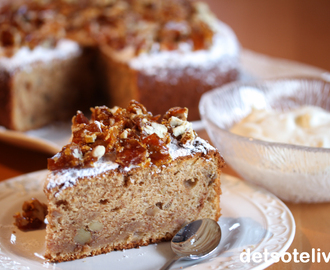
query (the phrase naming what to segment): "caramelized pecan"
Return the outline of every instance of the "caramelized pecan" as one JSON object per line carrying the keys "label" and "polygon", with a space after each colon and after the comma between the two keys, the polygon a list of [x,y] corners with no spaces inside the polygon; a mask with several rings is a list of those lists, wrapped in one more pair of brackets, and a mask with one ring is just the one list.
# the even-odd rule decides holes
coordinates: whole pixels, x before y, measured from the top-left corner
{"label": "caramelized pecan", "polygon": [[90,121],[82,112],[78,111],[72,122],[72,141],[68,145],[64,146],[62,150],[48,161],[48,168],[53,171],[60,169],[70,168],[91,167],[96,162],[106,156],[123,167],[136,166],[146,166],[153,165],[160,166],[164,164],[168,164],[171,160],[168,146],[171,142],[171,138],[175,138],[179,143],[184,144],[192,142],[195,138],[195,134],[191,127],[191,123],[186,121],[188,112],[187,108],[174,108],[169,110],[165,115],[163,119],[159,119],[160,116],[154,116],[141,104],[133,100],[126,109],[116,107],[111,109],[104,106],[100,107],[91,108],[92,114]]}

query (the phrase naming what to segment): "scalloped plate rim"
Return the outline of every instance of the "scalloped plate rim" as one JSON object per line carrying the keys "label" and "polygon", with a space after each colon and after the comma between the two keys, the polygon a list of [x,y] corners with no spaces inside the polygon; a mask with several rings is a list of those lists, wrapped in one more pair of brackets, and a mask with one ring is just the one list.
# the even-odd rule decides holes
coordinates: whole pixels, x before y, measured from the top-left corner
{"label": "scalloped plate rim", "polygon": [[[285,216],[284,220],[287,225],[285,241],[279,245],[276,250],[280,255],[289,248],[295,236],[295,221],[288,207],[274,195],[262,188],[253,185],[232,176],[222,174],[223,186],[222,184],[223,193],[221,201],[225,198],[235,197],[242,198],[257,208],[251,210],[263,212],[263,208],[275,207],[275,210],[281,209],[282,213],[281,216]],[[229,265],[235,266],[235,269],[247,269],[254,270],[263,269],[274,263],[273,258],[257,264],[252,263],[248,264],[244,264],[238,261],[239,252],[234,251],[234,255],[230,256],[218,255],[210,261],[204,261],[197,265],[192,266],[188,264],[181,264],[184,268],[197,270],[202,269],[208,265],[213,267],[217,265],[217,270],[224,269]],[[0,182],[0,187],[6,187],[1,189],[0,194],[0,206],[3,199],[2,195],[10,189],[15,189],[11,192],[17,193],[19,188],[25,188],[27,193],[33,192],[40,187],[39,182],[46,176],[47,170],[43,170],[22,175]],[[8,262],[13,264],[8,268],[2,261],[3,257],[9,258],[16,255],[7,251],[3,243],[0,242],[0,268],[8,269],[24,269],[30,267],[35,268],[38,264],[34,257],[30,260],[23,261],[24,265],[14,260]],[[260,241],[253,252],[261,248],[269,246],[270,242],[281,236],[273,234],[270,239],[266,238]],[[50,268],[53,269],[62,269],[61,264],[56,264],[40,263],[40,269]],[[75,264],[80,265],[76,263],[82,260],[67,262],[63,269],[73,269]],[[93,257],[83,259],[83,261],[96,260],[105,254]],[[266,222],[270,222],[271,217],[264,211],[264,218]],[[223,216],[218,222],[223,225],[222,220],[230,217]],[[31,184],[32,187],[23,187],[27,184]],[[30,183],[36,177],[38,181]],[[270,230],[269,223],[266,231]],[[224,213],[226,210],[222,205]],[[177,266],[175,269],[182,269]],[[268,205],[263,204],[268,201]],[[127,249],[126,253],[131,252]],[[117,254],[123,255],[123,252]],[[18,265],[16,268],[12,265]],[[73,265],[70,268],[69,264]],[[232,252],[230,249],[228,252]]]}

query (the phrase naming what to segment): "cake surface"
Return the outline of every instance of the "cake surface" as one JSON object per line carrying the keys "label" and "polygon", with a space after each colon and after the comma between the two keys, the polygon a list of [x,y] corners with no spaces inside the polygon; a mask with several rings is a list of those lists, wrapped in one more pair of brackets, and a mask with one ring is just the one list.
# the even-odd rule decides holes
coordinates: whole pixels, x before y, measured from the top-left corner
{"label": "cake surface", "polygon": [[[190,108],[190,121],[199,119],[198,102],[201,95],[208,90],[238,78],[239,44],[230,28],[216,19],[204,4],[188,0],[149,1],[127,0],[99,1],[51,0],[46,1],[32,0],[14,0],[0,7],[1,22],[0,29],[0,124],[8,128],[22,131],[39,127],[57,119],[62,119],[74,113],[67,108],[84,109],[75,100],[79,98],[89,106],[95,106],[98,101],[92,98],[104,93],[108,106],[118,105],[126,107],[131,99],[135,99],[147,106],[152,113],[158,114],[173,106],[185,106]],[[59,109],[55,110],[59,99],[65,104]],[[69,89],[83,89],[83,96],[77,91]],[[23,92],[28,98],[19,100]],[[54,71],[58,77],[51,78]],[[72,92],[69,99],[65,93]],[[34,99],[42,101],[34,104]],[[32,110],[38,106],[39,112]]]}
{"label": "cake surface", "polygon": [[221,192],[220,185],[221,166],[225,163],[217,150],[196,135],[187,119],[187,108],[174,108],[169,110],[161,120],[159,116],[154,116],[136,101],[132,101],[126,109],[117,107],[110,109],[104,106],[93,108],[90,121],[80,111],[73,119],[73,133],[72,142],[67,145],[56,155],[48,161],[49,174],[44,186],[44,191],[48,199],[48,210],[46,234],[46,258],[55,262],[67,261],[117,250],[126,249],[163,241],[170,240],[183,225],[191,221],[202,218],[211,218],[217,221],[220,216],[219,196]]}

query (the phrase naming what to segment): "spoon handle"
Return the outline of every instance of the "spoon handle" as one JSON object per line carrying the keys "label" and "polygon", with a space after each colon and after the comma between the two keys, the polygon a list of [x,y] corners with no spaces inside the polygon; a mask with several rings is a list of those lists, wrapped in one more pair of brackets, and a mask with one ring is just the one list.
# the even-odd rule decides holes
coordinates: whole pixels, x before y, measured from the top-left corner
{"label": "spoon handle", "polygon": [[177,256],[175,256],[163,266],[160,270],[166,270],[170,269],[170,268],[175,262],[181,258],[182,257],[175,255]]}

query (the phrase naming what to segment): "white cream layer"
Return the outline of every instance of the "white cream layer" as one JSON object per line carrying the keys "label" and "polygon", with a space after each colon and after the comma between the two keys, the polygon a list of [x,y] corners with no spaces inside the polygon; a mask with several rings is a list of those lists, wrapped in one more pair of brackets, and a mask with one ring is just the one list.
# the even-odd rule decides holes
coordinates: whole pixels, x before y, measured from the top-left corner
{"label": "white cream layer", "polygon": [[171,68],[173,69],[194,68],[212,68],[219,63],[219,60],[229,58],[238,58],[240,47],[236,37],[230,27],[218,20],[215,27],[216,31],[213,38],[213,43],[210,49],[206,50],[202,50],[192,51],[192,48],[189,44],[185,43],[180,44],[179,49],[172,51],[151,51],[147,53],[143,53],[129,61],[130,67],[137,70],[143,70],[148,75],[158,75],[159,70]]}
{"label": "white cream layer", "polygon": [[154,76],[157,81],[166,81],[174,85],[177,83],[178,79],[184,75],[196,78],[201,79],[207,84],[212,85],[216,82],[216,76],[219,72],[223,73],[238,67],[239,63],[240,45],[234,33],[230,27],[218,20],[215,20],[212,27],[215,32],[212,46],[207,50],[203,50],[193,51],[191,45],[187,43],[181,43],[178,50],[170,51],[158,51],[159,44],[155,43],[154,47],[151,51],[143,53],[136,57],[134,55],[135,51],[134,48],[128,47],[121,51],[114,51],[108,47],[102,47],[102,51],[119,62],[127,63],[132,69],[137,70],[149,76]]}
{"label": "white cream layer", "polygon": [[75,42],[67,39],[63,39],[57,42],[56,48],[47,48],[40,46],[38,46],[31,50],[27,47],[23,47],[18,50],[12,57],[0,57],[0,68],[9,71],[7,72],[12,72],[19,68],[25,68],[33,63],[38,62],[43,62],[47,63],[55,59],[66,59],[74,55],[80,55],[82,52],[79,45]]}
{"label": "white cream layer", "polygon": [[[157,80],[162,81],[166,80],[173,84],[177,84],[177,79],[182,76],[182,72],[196,78],[202,77],[206,83],[212,85],[215,81],[215,74],[210,70],[217,69],[221,72],[225,72],[238,66],[240,46],[234,33],[230,27],[220,21],[216,20],[212,28],[216,31],[213,38],[213,43],[210,49],[204,50],[192,51],[191,45],[187,43],[180,44],[179,49],[174,51],[157,51],[158,44],[154,43],[155,49],[147,53],[143,53],[136,57],[133,56],[134,50],[128,48],[120,52],[111,50],[110,55],[119,61],[127,62],[132,69],[138,70],[150,76],[154,76]],[[18,68],[29,68],[30,65],[36,62],[49,62],[55,59],[65,59],[73,55],[80,55],[82,51],[78,43],[66,39],[58,41],[56,48],[47,48],[39,46],[31,50],[27,47],[22,47],[11,57],[0,57],[0,68],[12,72]],[[169,74],[169,70],[174,70],[174,73]]]}
{"label": "white cream layer", "polygon": [[[47,189],[51,189],[61,185],[60,190],[62,190],[75,185],[79,179],[86,177],[90,177],[94,176],[99,175],[108,171],[114,170],[118,168],[120,164],[107,160],[101,159],[93,165],[95,167],[81,169],[73,168],[66,169],[55,171],[50,172],[47,178],[48,182]],[[169,152],[173,160],[180,157],[192,155],[196,153],[200,153],[207,154],[211,150],[216,150],[210,144],[201,138],[197,137],[194,141],[192,145],[184,145],[183,147],[179,146],[177,141],[174,138],[169,145]],[[133,168],[137,166],[131,166],[133,167],[125,168],[126,172]]]}

